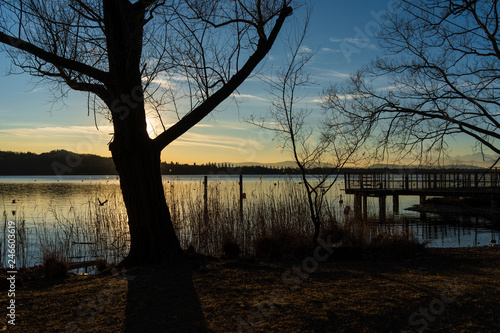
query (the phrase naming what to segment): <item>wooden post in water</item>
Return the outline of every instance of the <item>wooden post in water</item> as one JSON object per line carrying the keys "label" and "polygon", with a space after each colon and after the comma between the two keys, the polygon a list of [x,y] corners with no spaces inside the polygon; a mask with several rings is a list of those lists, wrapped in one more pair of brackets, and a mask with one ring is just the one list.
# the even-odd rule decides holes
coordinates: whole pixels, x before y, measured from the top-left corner
{"label": "wooden post in water", "polygon": [[355,216],[358,220],[359,219],[362,217],[361,208],[362,210],[361,203],[361,193],[357,192],[354,197],[354,210]]}
{"label": "wooden post in water", "polygon": [[420,205],[423,205],[425,203],[426,197],[425,195],[420,195],[420,201],[419,199]]}
{"label": "wooden post in water", "polygon": [[206,176],[204,176],[204,193],[203,197],[204,203],[204,210],[203,214],[204,218],[204,222],[207,222],[208,218],[208,177]]}
{"label": "wooden post in water", "polygon": [[244,200],[243,193],[243,176],[241,173],[239,176],[239,202],[240,216],[240,220],[243,221],[243,198]]}
{"label": "wooden post in water", "polygon": [[393,213],[395,214],[399,214],[399,196],[395,194],[391,197],[393,197]]}
{"label": "wooden post in water", "polygon": [[386,195],[380,195],[379,198],[379,219],[381,222],[385,221],[386,217]]}
{"label": "wooden post in water", "polygon": [[[420,195],[420,205],[423,205],[425,203],[426,197],[425,195]],[[426,219],[427,215],[425,212],[421,212],[420,214],[420,218],[422,219]]]}
{"label": "wooden post in water", "polygon": [[366,193],[365,193],[362,198],[362,207],[363,215],[362,213],[363,220],[367,221],[367,197]]}

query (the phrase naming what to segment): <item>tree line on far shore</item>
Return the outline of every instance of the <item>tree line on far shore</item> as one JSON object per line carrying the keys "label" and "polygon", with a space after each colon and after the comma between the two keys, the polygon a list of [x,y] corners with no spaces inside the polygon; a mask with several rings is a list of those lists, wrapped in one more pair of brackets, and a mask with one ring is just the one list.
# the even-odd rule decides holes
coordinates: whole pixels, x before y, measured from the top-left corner
{"label": "tree line on far shore", "polygon": [[[20,152],[0,151],[0,175],[118,175],[111,157],[106,157],[90,154],[78,154],[64,150],[54,150],[49,152],[38,154],[29,152],[25,153]],[[261,165],[245,166],[236,165],[231,163],[209,163],[197,165],[183,164],[176,162],[161,162],[161,173],[165,175],[171,174],[174,175],[196,175],[200,174],[204,175],[217,174],[292,174],[297,173],[296,169],[289,167],[280,167],[276,166],[270,167]]]}
{"label": "tree line on far shore", "polygon": [[[64,150],[54,150],[49,152],[38,154],[29,152],[25,153],[21,152],[0,151],[0,175],[113,175],[117,175],[112,158],[91,154],[78,154]],[[271,165],[242,165],[230,163],[217,163],[211,162],[203,164],[184,164],[172,161],[161,163],[161,171],[163,175],[211,175],[234,174],[260,175],[267,174],[277,174],[292,175],[301,173],[297,169],[289,166]],[[368,167],[372,172],[377,170],[381,171],[389,169],[401,169],[412,168],[410,166],[374,164]],[[451,169],[485,169],[477,167],[461,165],[444,167]],[[311,168],[307,173],[314,174],[324,174],[325,170],[321,168]],[[364,168],[344,168],[343,172],[358,172]]]}

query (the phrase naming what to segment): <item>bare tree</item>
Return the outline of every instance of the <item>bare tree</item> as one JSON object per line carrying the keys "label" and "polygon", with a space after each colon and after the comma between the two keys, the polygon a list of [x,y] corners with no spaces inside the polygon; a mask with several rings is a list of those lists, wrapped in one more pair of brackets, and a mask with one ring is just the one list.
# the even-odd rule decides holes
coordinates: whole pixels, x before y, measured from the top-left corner
{"label": "bare tree", "polygon": [[463,0],[458,1],[432,0],[410,1],[402,0],[397,10],[385,18],[378,37],[387,54],[361,70],[344,85],[330,87],[325,92],[325,101],[330,107],[343,112],[359,122],[363,120],[379,124],[378,148],[382,148],[382,156],[390,149],[408,154],[414,152],[421,161],[434,162],[446,154],[447,140],[451,136],[465,134],[475,139],[481,151],[488,150],[500,155],[500,50],[499,39],[500,35],[499,4],[497,0]]}
{"label": "bare tree", "polygon": [[315,53],[303,45],[309,23],[309,15],[300,31],[299,24],[295,24],[297,31],[290,33],[286,41],[288,57],[281,67],[276,70],[273,77],[267,79],[270,94],[271,108],[266,116],[251,118],[250,123],[275,133],[277,139],[284,150],[289,151],[300,173],[308,204],[311,221],[314,227],[313,244],[317,246],[320,235],[324,214],[324,206],[327,195],[338,179],[340,171],[348,163],[354,163],[357,159],[358,150],[363,144],[369,133],[370,129],[364,122],[353,126],[349,119],[338,113],[333,112],[327,107],[322,108],[323,112],[309,108],[303,102],[313,81],[307,70],[306,66]]}
{"label": "bare tree", "polygon": [[[128,215],[131,240],[130,252],[124,264],[133,264],[163,260],[180,255],[181,250],[165,199],[160,170],[160,153],[167,146],[199,122],[235,91],[245,79],[251,75],[272,47],[287,17],[292,14],[292,0],[237,0],[233,1],[163,0],[63,0],[59,1],[21,0],[8,1],[0,0],[0,40],[15,66],[22,71],[52,82],[62,90],[68,88],[97,96],[97,108],[105,107],[114,127],[114,135],[109,147],[119,175],[121,188]],[[163,123],[164,129],[154,138],[149,137],[147,130],[146,109],[147,105],[160,116],[172,111],[177,117],[173,123]],[[177,104],[165,105],[173,97]],[[167,85],[158,85],[161,80]]]}

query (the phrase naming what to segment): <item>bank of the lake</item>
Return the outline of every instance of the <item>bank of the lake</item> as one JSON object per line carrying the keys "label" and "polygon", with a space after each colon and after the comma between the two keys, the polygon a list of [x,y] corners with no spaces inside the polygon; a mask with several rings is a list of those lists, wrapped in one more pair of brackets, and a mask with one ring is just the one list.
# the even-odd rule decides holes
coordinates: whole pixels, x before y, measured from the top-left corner
{"label": "bank of the lake", "polygon": [[[242,332],[412,332],[425,328],[425,332],[499,332],[498,314],[500,310],[500,247],[476,247],[468,248],[429,249],[425,255],[403,259],[376,258],[320,262],[317,269],[312,258],[298,258],[294,260],[237,264],[222,260],[207,260],[203,267],[200,260],[181,266],[171,267],[161,266],[132,269],[121,275],[107,276],[74,276],[62,281],[28,281],[16,291],[16,327],[3,327],[14,332],[234,332],[240,328]],[[8,301],[6,292],[1,294],[0,307],[5,310]]]}

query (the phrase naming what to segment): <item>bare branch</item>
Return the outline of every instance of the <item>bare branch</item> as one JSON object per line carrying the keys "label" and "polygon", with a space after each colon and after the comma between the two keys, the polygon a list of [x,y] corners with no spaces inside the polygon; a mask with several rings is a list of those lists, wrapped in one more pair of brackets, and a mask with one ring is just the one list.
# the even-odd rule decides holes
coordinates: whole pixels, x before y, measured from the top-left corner
{"label": "bare branch", "polygon": [[500,125],[500,69],[498,1],[452,1],[436,0],[404,1],[399,11],[388,16],[379,37],[380,43],[387,51],[387,55],[361,70],[342,86],[333,87],[323,94],[328,105],[358,122],[371,122],[378,125],[376,147],[381,149],[384,156],[389,150],[403,156],[414,154],[420,158],[427,158],[436,151],[439,159],[445,151],[447,138],[459,134],[467,134],[495,153],[499,153]]}
{"label": "bare branch", "polygon": [[166,131],[158,136],[155,140],[155,144],[161,148],[165,147],[187,131],[200,121],[214,109],[218,105],[232,94],[239,86],[252,72],[267,54],[271,48],[285,20],[292,12],[292,8],[285,5],[282,9],[271,32],[265,40],[260,39],[256,50],[248,59],[239,71],[232,76],[230,80],[208,98],[200,105],[193,110]]}
{"label": "bare branch", "polygon": [[10,36],[0,32],[0,42],[11,46],[34,55],[39,58],[57,66],[63,67],[70,70],[74,70],[79,72],[101,82],[106,83],[108,79],[107,73],[85,64],[69,59],[61,57],[46,51],[34,45],[12,36]]}

